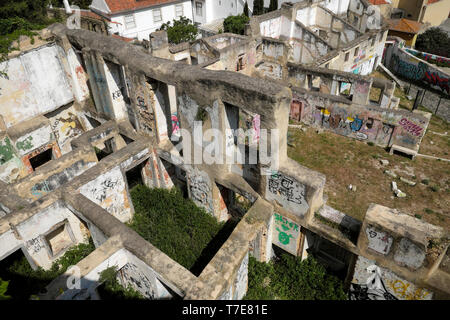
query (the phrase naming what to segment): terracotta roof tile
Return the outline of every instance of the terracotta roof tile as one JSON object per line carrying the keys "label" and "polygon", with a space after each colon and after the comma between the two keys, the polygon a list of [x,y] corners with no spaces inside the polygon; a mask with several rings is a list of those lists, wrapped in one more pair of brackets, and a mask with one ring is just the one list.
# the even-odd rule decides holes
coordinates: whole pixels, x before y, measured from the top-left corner
{"label": "terracotta roof tile", "polygon": [[403,19],[388,19],[387,22],[389,26],[389,30],[415,34],[419,32],[424,24],[419,23],[415,21],[402,18]]}
{"label": "terracotta roof tile", "polygon": [[374,5],[379,5],[390,4],[390,3],[384,0],[369,0],[370,3]]}
{"label": "terracotta roof tile", "polygon": [[111,14],[115,14],[121,12],[125,12],[149,7],[157,5],[173,2],[177,0],[105,0],[106,3],[111,11],[110,15]]}

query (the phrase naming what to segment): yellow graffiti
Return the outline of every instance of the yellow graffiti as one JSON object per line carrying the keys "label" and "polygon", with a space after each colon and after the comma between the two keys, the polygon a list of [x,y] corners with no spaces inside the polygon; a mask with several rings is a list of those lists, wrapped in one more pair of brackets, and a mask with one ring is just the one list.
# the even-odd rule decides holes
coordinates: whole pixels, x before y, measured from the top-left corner
{"label": "yellow graffiti", "polygon": [[76,126],[75,121],[71,121],[73,122],[65,122],[63,126],[61,127],[61,131],[64,133],[66,133],[70,126],[73,130]]}
{"label": "yellow graffiti", "polygon": [[396,280],[394,281],[389,281],[389,285],[390,285],[394,292],[402,298],[408,300],[424,300],[427,295],[429,295],[429,292],[422,288],[418,288],[412,293],[408,292],[409,286],[410,288],[410,283],[404,283],[404,282],[400,280]]}
{"label": "yellow graffiti", "polygon": [[350,117],[347,117],[346,121],[347,119],[347,122],[351,122],[350,123],[354,121],[354,118]]}

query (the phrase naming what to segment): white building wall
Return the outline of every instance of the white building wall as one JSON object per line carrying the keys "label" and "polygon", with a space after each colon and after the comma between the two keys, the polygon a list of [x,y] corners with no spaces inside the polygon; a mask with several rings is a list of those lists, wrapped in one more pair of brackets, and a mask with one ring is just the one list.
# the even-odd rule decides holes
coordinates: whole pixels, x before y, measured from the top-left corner
{"label": "white building wall", "polygon": [[[139,41],[144,39],[149,40],[149,34],[159,29],[163,23],[170,22],[176,18],[176,5],[181,4],[183,5],[183,16],[193,21],[191,1],[184,1],[162,6],[148,8],[115,16],[111,18],[112,23],[109,23],[110,29],[110,33],[114,33],[118,32],[120,36],[131,38],[137,38]],[[135,23],[136,27],[131,29],[126,29],[125,24],[125,15],[133,14],[135,18]],[[154,9],[161,9],[162,20],[159,22],[154,22],[153,13]]]}

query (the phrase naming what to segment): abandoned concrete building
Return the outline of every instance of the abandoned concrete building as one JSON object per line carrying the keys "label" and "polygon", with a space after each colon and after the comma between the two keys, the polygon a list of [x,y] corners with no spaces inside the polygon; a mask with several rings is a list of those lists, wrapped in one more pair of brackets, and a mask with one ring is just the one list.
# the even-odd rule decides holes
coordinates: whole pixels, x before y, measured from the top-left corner
{"label": "abandoned concrete building", "polygon": [[[242,299],[247,292],[249,255],[265,263],[273,257],[273,245],[303,259],[312,253],[343,274],[351,299],[447,299],[450,294],[450,267],[449,234],[444,228],[430,224],[393,209],[372,203],[363,221],[359,221],[327,205],[323,192],[327,177],[301,165],[287,156],[287,132],[290,117],[358,139],[371,141],[383,147],[396,145],[412,149],[419,144],[429,120],[426,114],[398,110],[393,95],[395,84],[332,68],[346,47],[351,50],[374,35],[348,25],[339,13],[310,2],[308,8],[301,3],[252,19],[248,36],[224,34],[173,47],[168,46],[164,33],[155,33],[151,39],[151,54],[139,46],[88,30],[71,30],[59,24],[50,27],[45,44],[17,54],[4,64],[8,76],[0,79],[0,261],[17,252],[22,253],[33,268],[48,268],[70,248],[91,238],[97,248],[78,263],[80,287],[68,287],[68,279],[74,275],[68,272],[53,280],[40,295],[41,299],[81,300],[101,298],[97,290],[100,272],[113,264],[121,271],[120,284],[130,285],[148,299]],[[130,196],[130,171],[138,172],[141,182],[151,188],[184,187],[187,196],[219,221],[230,220],[236,194],[252,203],[225,242],[198,275],[193,274],[127,226],[135,212]],[[196,139],[196,124],[201,118],[203,130],[251,129],[251,141],[266,145],[270,154],[278,149],[278,167],[274,170],[260,160],[255,164],[207,164],[189,160],[187,149],[201,148],[203,156],[213,151],[204,146],[205,138]],[[303,9],[333,20],[329,39],[316,35],[315,29],[322,30],[318,21],[301,22]],[[219,153],[236,155],[236,138],[222,135]],[[310,37],[309,43],[275,34],[269,26]],[[311,59],[309,46],[319,42],[326,48]],[[371,86],[381,89],[378,101],[368,101]],[[264,135],[261,131],[277,129],[279,134]],[[374,279],[383,285],[372,286]]]}

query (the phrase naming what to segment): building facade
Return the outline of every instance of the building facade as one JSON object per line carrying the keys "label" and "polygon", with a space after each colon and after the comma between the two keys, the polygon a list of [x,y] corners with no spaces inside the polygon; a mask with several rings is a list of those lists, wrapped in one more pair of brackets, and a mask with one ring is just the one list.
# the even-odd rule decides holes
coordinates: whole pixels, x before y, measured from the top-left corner
{"label": "building facade", "polygon": [[146,0],[142,1],[128,0],[124,1],[110,0],[93,0],[90,7],[92,11],[108,19],[109,33],[129,38],[136,38],[139,40],[149,40],[149,34],[159,29],[163,23],[170,22],[183,16],[193,21],[191,0],[166,0],[162,1]]}

